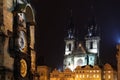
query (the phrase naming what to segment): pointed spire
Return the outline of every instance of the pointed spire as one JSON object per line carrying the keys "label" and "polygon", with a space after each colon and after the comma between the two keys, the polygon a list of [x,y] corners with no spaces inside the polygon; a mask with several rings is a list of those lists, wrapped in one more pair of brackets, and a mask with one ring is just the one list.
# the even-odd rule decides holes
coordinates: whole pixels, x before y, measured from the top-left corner
{"label": "pointed spire", "polygon": [[98,27],[96,23],[96,19],[94,9],[94,3],[93,5],[94,1],[93,0],[91,1],[92,3],[90,5],[90,16],[88,22],[88,32],[87,36],[91,37],[92,36],[98,36],[99,34],[99,32]]}
{"label": "pointed spire", "polygon": [[74,35],[71,29],[69,29],[68,32],[68,37],[69,39],[73,39],[74,37]]}
{"label": "pointed spire", "polygon": [[72,29],[73,29],[74,32],[74,28],[73,19],[73,13],[71,8],[70,13],[70,19],[69,26],[68,27]]}
{"label": "pointed spire", "polygon": [[74,34],[75,36],[75,28],[73,22],[73,21],[72,8],[71,10],[70,8],[70,17],[69,22],[67,28],[67,33],[68,31],[67,36],[67,38],[71,39],[75,38]]}

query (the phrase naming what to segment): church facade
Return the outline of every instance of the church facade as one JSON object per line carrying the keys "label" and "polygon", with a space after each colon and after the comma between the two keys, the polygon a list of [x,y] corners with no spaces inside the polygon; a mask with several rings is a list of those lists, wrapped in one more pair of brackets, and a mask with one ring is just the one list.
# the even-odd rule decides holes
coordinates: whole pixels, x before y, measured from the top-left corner
{"label": "church facade", "polygon": [[33,9],[29,1],[30,0],[0,0],[0,80],[33,80],[36,69],[35,68],[36,54],[34,49],[35,39],[35,33],[34,35],[35,27],[35,17]]}
{"label": "church facade", "polygon": [[99,64],[99,54],[100,38],[98,31],[97,33],[97,28],[96,24],[90,24],[92,25],[88,26],[88,32],[86,36],[85,35],[85,40],[83,44],[82,41],[78,41],[77,38],[76,38],[74,33],[75,33],[73,29],[72,28],[73,26],[71,27],[71,24],[70,27],[68,30],[68,34],[66,38],[65,39],[65,50],[64,59],[64,63],[63,61],[64,65],[63,67],[64,69],[67,68],[71,68],[69,69],[73,70],[78,66],[84,66],[89,65],[93,66],[97,64]]}
{"label": "church facade", "polygon": [[[65,52],[63,62],[63,71],[60,71],[56,69],[51,72],[50,75],[50,80],[120,80],[118,79],[117,79],[119,75],[119,72],[116,72],[112,67],[110,64],[101,65],[99,54],[100,54],[100,40],[99,29],[96,24],[95,21],[91,21],[94,23],[90,23],[88,27],[87,33],[85,37],[83,42],[78,40],[78,37],[75,37],[75,31],[74,26],[71,19],[71,22],[69,26],[67,35],[64,40],[65,42]],[[119,58],[120,60],[119,54],[117,54],[118,62],[119,63]],[[119,69],[119,65],[118,66],[118,71]]]}

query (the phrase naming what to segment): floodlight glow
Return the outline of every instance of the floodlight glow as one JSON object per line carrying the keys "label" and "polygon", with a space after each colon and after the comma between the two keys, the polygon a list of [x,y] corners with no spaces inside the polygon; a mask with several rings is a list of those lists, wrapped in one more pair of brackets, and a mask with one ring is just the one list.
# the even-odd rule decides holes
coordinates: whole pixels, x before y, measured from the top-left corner
{"label": "floodlight glow", "polygon": [[120,39],[118,39],[118,43],[120,44]]}

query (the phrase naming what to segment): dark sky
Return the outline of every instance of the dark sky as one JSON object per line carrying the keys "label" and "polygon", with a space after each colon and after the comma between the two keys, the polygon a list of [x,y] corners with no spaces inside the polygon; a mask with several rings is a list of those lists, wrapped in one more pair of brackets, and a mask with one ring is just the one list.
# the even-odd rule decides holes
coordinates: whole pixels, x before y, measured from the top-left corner
{"label": "dark sky", "polygon": [[90,5],[93,4],[94,6],[94,11],[93,11],[96,18],[96,22],[98,26],[99,27],[100,27],[101,40],[101,44],[100,51],[101,60],[103,63],[109,63],[113,65],[114,67],[116,64],[116,45],[119,41],[120,43],[120,1],[118,0],[75,0],[31,0],[33,6],[35,10],[36,20],[37,24],[36,29],[36,43],[37,61],[39,65],[42,61],[43,62],[42,58],[39,56],[43,56],[45,60],[44,61],[45,64],[51,67],[62,67],[64,51],[64,38],[66,31],[66,27],[69,21],[70,15],[70,9],[72,9],[73,21],[74,25],[79,31],[79,36],[80,38],[84,38],[88,23],[89,19],[91,15]]}

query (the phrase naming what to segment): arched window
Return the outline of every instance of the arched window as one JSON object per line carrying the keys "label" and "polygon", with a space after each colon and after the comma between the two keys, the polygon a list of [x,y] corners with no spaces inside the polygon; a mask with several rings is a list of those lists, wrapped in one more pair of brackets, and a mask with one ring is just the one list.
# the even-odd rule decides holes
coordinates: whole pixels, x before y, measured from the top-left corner
{"label": "arched window", "polygon": [[90,45],[90,49],[93,49],[93,42],[91,40]]}
{"label": "arched window", "polygon": [[71,44],[67,45],[69,46],[69,51],[71,51]]}

